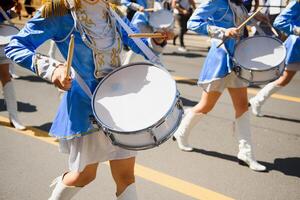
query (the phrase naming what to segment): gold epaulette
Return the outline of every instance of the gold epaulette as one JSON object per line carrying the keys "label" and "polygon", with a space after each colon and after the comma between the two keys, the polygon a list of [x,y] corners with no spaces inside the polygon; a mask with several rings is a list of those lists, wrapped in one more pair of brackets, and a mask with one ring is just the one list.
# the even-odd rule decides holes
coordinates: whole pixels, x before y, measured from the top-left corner
{"label": "gold epaulette", "polygon": [[[69,10],[67,0],[42,0],[43,6],[44,6],[42,12],[42,16],[43,18],[47,18],[53,16],[62,16],[68,13]],[[79,7],[80,7],[80,0],[73,0],[75,7],[75,9]]]}
{"label": "gold epaulette", "polygon": [[43,0],[43,7],[41,16],[44,18],[47,18],[53,16],[61,16],[65,15],[68,11],[68,9],[65,4],[65,1],[63,0]]}
{"label": "gold epaulette", "polygon": [[122,12],[121,6],[117,4],[111,3],[109,3],[109,4],[112,10],[113,9],[119,16],[123,17],[127,14],[126,13],[125,14],[123,10]]}

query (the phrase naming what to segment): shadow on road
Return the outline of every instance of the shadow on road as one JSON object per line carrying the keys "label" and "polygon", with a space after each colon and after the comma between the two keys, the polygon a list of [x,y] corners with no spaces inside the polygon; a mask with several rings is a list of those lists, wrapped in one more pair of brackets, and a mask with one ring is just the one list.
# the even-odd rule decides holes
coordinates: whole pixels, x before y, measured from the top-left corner
{"label": "shadow on road", "polygon": [[183,97],[180,97],[181,100],[184,106],[192,107],[196,105],[198,102],[187,99]]}
{"label": "shadow on road", "polygon": [[269,115],[265,115],[261,116],[264,117],[268,118],[281,120],[286,121],[298,123],[300,123],[300,120],[299,119],[295,119],[282,117]]}
{"label": "shadow on road", "polygon": [[[36,112],[37,110],[36,106],[29,103],[17,102],[18,111],[21,112]],[[0,99],[0,111],[6,111],[6,108],[4,99]]]}
{"label": "shadow on road", "polygon": [[[44,131],[48,133],[51,127],[52,123],[50,122],[43,124],[39,126],[33,126],[34,128]],[[48,134],[47,136],[49,137]]]}
{"label": "shadow on road", "polygon": [[[258,161],[267,167],[267,172],[269,172],[273,170],[281,172],[286,175],[288,176],[292,176],[300,178],[300,157],[292,157],[288,158],[276,158],[273,163],[266,162],[262,161]],[[202,149],[194,148],[193,152],[200,153],[204,155],[215,157],[238,163],[238,161],[237,157],[213,151],[209,151]]]}
{"label": "shadow on road", "polygon": [[53,84],[37,76],[31,75],[27,75],[29,76],[22,76],[17,79],[19,80],[23,80],[31,82],[44,82],[42,83]]}

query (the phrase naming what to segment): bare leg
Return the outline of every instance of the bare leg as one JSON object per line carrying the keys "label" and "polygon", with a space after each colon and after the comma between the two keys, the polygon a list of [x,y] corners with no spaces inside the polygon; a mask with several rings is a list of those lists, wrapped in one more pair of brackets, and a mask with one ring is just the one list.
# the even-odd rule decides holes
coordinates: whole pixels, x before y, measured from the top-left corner
{"label": "bare leg", "polygon": [[257,95],[249,100],[252,109],[252,113],[257,116],[261,116],[261,108],[262,106],[271,95],[275,93],[283,87],[287,85],[292,79],[296,73],[296,71],[293,71],[285,70],[282,76],[278,79],[268,84],[257,93]]}
{"label": "bare leg", "polygon": [[[116,194],[118,196],[123,195],[123,193],[129,185],[133,184],[135,182],[134,169],[135,161],[135,157],[133,157],[131,158],[118,160],[114,160],[110,161],[110,166],[112,175],[114,180],[116,184],[117,189]],[[135,196],[135,198],[129,199],[127,200],[134,200],[136,199],[136,194],[131,194],[129,195]]]}
{"label": "bare leg", "polygon": [[69,172],[65,174],[62,176],[56,178],[54,182],[56,185],[49,200],[69,200],[79,192],[81,188],[93,181],[96,177],[98,163],[94,164],[92,164],[85,167],[85,169],[81,172]]}
{"label": "bare leg", "polygon": [[202,116],[212,110],[212,109],[216,103],[219,98],[221,94],[220,92],[210,92],[208,93],[203,91],[200,102],[190,110],[188,111],[187,112],[182,121],[180,125],[174,135],[177,141],[178,145],[179,148],[184,151],[192,151],[193,149],[188,143],[188,137],[192,129],[199,121]]}

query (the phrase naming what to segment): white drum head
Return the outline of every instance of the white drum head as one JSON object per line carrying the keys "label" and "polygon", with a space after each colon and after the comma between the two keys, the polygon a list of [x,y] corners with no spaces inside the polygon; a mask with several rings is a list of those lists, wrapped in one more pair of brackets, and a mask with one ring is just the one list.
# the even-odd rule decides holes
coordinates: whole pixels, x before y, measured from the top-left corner
{"label": "white drum head", "polygon": [[241,41],[237,44],[234,55],[236,62],[243,67],[248,69],[257,70],[266,70],[280,65],[285,60],[286,54],[286,50],[284,45],[278,40],[274,38],[266,36],[254,36]]}
{"label": "white drum head", "polygon": [[0,24],[0,45],[5,45],[9,43],[12,36],[15,35],[19,32],[19,29],[17,27],[9,25],[4,24]]}
{"label": "white drum head", "polygon": [[168,28],[172,28],[174,24],[174,17],[172,13],[168,10],[162,9],[163,10],[159,10],[152,13],[150,13],[149,22],[150,26],[151,26],[156,29]]}
{"label": "white drum head", "polygon": [[93,108],[95,116],[99,123],[115,131],[126,132],[130,132],[142,130],[155,124],[167,114],[174,104],[177,92],[176,84],[169,73],[155,66],[144,63],[137,63],[133,65],[123,67],[118,70],[113,72],[99,84],[93,97]]}

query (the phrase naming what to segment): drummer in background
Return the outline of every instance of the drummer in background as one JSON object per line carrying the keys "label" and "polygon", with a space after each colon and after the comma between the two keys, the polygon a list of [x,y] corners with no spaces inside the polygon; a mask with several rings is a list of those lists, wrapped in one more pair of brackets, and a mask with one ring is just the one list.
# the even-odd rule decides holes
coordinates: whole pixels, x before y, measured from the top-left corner
{"label": "drummer in background", "polygon": [[[140,32],[145,33],[147,33],[160,32],[165,30],[154,30],[149,24],[149,16],[154,11],[145,12],[145,9],[151,9],[155,10],[164,9],[164,5],[165,7],[167,5],[167,1],[155,0],[139,0],[135,3],[133,3],[127,0],[122,0],[123,4],[124,5],[128,6],[137,11],[134,15],[131,21],[132,24],[139,29]],[[134,57],[135,53],[131,50],[129,50],[126,55],[126,57],[123,63],[125,65],[130,63]],[[167,42],[163,43],[161,43],[161,51],[162,53],[164,47],[167,45]],[[174,30],[166,30],[170,33]],[[175,36],[171,35],[172,39]],[[124,2],[128,1],[127,2],[127,3]]]}
{"label": "drummer in background", "polygon": [[[137,200],[135,183],[134,170],[136,152],[123,149],[112,145],[107,137],[93,127],[90,118],[93,114],[91,100],[85,91],[89,89],[92,93],[103,77],[114,69],[121,66],[120,55],[123,42],[137,53],[142,54],[141,51],[116,20],[107,1],[99,0],[66,0],[67,6],[60,0],[51,0],[43,5],[42,9],[38,11],[34,17],[30,19],[18,35],[14,36],[5,50],[8,57],[20,65],[32,71],[42,78],[52,82],[55,86],[67,91],[61,101],[57,115],[53,122],[49,134],[59,140],[59,151],[69,155],[69,170],[54,180],[56,185],[49,200],[69,200],[85,186],[95,179],[99,162],[110,161],[111,172],[116,184],[116,197],[110,199],[127,200]],[[71,34],[75,34],[74,51],[72,66],[77,73],[74,80],[67,74],[66,64],[37,53],[36,49],[45,42],[50,39],[54,40],[63,56],[67,59],[68,49]],[[156,52],[160,45],[166,42],[165,40],[148,39],[142,41]],[[136,29],[131,25],[127,19],[123,19],[136,33]],[[165,39],[170,39],[167,32]]]}
{"label": "drummer in background", "polygon": [[[206,114],[212,110],[223,91],[227,88],[232,100],[235,111],[235,131],[238,136],[238,143],[239,151],[237,156],[239,160],[245,162],[252,170],[259,171],[265,171],[266,167],[260,164],[255,160],[254,153],[254,146],[251,141],[250,119],[249,118],[248,107],[247,88],[248,84],[238,78],[232,70],[232,64],[229,55],[233,56],[234,46],[238,41],[240,37],[243,37],[243,29],[240,33],[236,27],[248,18],[248,13],[241,0],[211,0],[201,4],[194,12],[188,22],[188,29],[196,32],[202,35],[209,35],[212,39],[212,44],[199,77],[198,84],[202,87],[203,91],[200,102],[192,108],[187,110],[184,118],[174,136],[177,140],[178,146],[182,151],[192,151],[193,149],[188,143],[188,138],[192,129]],[[216,48],[225,37],[229,38],[220,48]],[[257,20],[268,20],[262,15],[257,15]]]}
{"label": "drummer in background", "polygon": [[[0,77],[2,85],[4,98],[5,100],[7,110],[9,114],[9,118],[11,125],[17,129],[21,130],[25,130],[26,128],[21,122],[19,119],[17,111],[17,104],[14,87],[9,70],[9,67],[11,63],[11,61],[5,57],[0,57]],[[0,15],[0,24],[7,20],[9,20],[9,10],[15,6],[17,2],[10,0],[8,1],[0,1],[0,9],[2,9]],[[0,54],[4,55],[4,51]],[[5,49],[1,48],[2,52]],[[1,30],[1,25],[0,28]]]}
{"label": "drummer in background", "polygon": [[296,0],[290,2],[284,11],[275,19],[274,23],[274,27],[280,30],[289,35],[287,39],[284,44],[285,44],[287,51],[287,55],[285,63],[287,65],[281,77],[278,79],[268,84],[262,89],[258,93],[256,96],[250,99],[250,102],[252,109],[253,114],[257,116],[262,116],[261,111],[261,107],[270,96],[288,84],[292,79],[296,73],[296,72],[300,70],[300,10],[300,0],[294,1]]}
{"label": "drummer in background", "polygon": [[172,0],[172,4],[171,2],[172,7],[174,10],[175,18],[179,24],[180,30],[179,34],[176,34],[174,38],[173,39],[173,45],[176,45],[176,40],[178,37],[179,35],[180,44],[180,48],[179,46],[178,51],[182,52],[186,52],[187,51],[184,44],[184,35],[187,31],[187,22],[195,9],[196,9],[195,1],[193,0]]}

